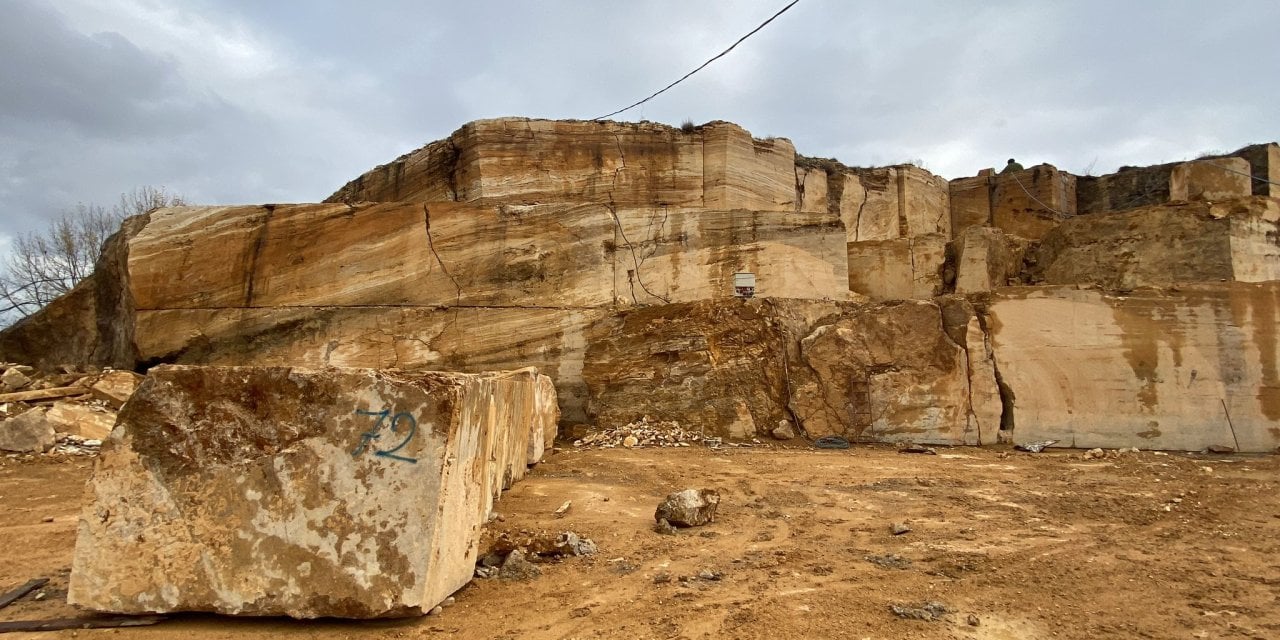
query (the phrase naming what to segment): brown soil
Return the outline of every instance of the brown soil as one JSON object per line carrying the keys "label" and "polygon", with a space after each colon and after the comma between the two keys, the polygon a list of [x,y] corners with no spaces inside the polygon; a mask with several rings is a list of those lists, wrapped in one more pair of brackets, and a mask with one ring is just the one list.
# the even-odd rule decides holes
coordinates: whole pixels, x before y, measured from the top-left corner
{"label": "brown soil", "polygon": [[[938,456],[901,454],[890,448],[859,448],[848,451],[708,449],[567,451],[554,454],[499,502],[502,531],[574,531],[599,543],[599,555],[544,564],[542,576],[526,582],[475,580],[439,615],[400,621],[355,622],[177,616],[152,628],[78,632],[81,636],[194,640],[265,637],[310,639],[451,637],[466,638],[1280,638],[1280,473],[1280,458],[1135,454],[1107,460],[1082,460],[1078,451],[1034,455],[987,449],[941,449]],[[76,519],[89,462],[0,460],[0,591],[41,575],[53,578],[43,601],[29,596],[0,612],[0,621],[77,615],[62,601],[71,560]],[[724,495],[716,523],[670,536],[651,531],[653,508],[665,493],[688,487],[716,487]],[[889,608],[895,604],[919,607],[930,601],[942,602],[950,613],[935,621],[899,619]],[[12,635],[18,638],[70,637],[72,631]],[[888,533],[892,522],[905,522],[913,530],[901,536]],[[573,505],[561,519],[552,513],[568,498]],[[719,579],[698,578],[706,570]]]}

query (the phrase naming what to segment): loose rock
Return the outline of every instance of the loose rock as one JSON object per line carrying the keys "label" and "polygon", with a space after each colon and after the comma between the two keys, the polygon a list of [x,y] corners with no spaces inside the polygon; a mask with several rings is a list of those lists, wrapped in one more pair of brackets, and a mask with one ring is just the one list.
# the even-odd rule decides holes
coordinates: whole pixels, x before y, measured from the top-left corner
{"label": "loose rock", "polygon": [[677,529],[669,523],[669,521],[664,518],[659,518],[654,525],[655,532],[666,535],[674,535],[677,533]]}
{"label": "loose rock", "polygon": [[889,530],[892,535],[897,536],[911,532],[912,530],[906,523],[900,522],[895,522],[890,524]]}
{"label": "loose rock", "polygon": [[790,420],[783,419],[779,421],[778,426],[773,429],[771,433],[774,438],[778,440],[788,440],[793,439],[797,436],[795,430]]}
{"label": "loose rock", "polygon": [[665,520],[671,525],[679,527],[689,527],[705,525],[713,521],[716,510],[720,502],[720,495],[717,490],[707,489],[688,489],[667,496],[655,511],[655,521]]}
{"label": "loose rock", "polygon": [[501,579],[515,581],[532,579],[541,575],[541,569],[526,559],[525,554],[522,550],[517,549],[508,554],[498,574]]}
{"label": "loose rock", "polygon": [[30,384],[31,379],[21,371],[16,368],[11,368],[4,371],[0,376],[0,385],[6,391],[17,391],[24,388]]}
{"label": "loose rock", "polygon": [[55,445],[56,441],[55,429],[45,417],[44,409],[32,409],[20,415],[0,421],[0,450],[22,453],[37,453],[47,451]]}
{"label": "loose rock", "polygon": [[899,618],[926,621],[934,621],[941,620],[948,612],[948,607],[943,603],[936,601],[930,601],[919,606],[915,606],[903,604],[890,604],[890,611]]}

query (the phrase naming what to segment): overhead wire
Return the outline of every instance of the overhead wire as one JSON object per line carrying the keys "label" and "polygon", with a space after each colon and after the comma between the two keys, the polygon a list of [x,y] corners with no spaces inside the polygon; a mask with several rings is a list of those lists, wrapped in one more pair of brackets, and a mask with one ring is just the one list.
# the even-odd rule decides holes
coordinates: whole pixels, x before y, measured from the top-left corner
{"label": "overhead wire", "polygon": [[800,0],[793,0],[751,31],[737,40],[726,49],[670,84],[648,96],[628,106],[592,119],[592,121],[602,120],[627,111],[643,104],[674,87],[709,65],[716,60],[726,55],[744,41],[753,35],[794,6]]}

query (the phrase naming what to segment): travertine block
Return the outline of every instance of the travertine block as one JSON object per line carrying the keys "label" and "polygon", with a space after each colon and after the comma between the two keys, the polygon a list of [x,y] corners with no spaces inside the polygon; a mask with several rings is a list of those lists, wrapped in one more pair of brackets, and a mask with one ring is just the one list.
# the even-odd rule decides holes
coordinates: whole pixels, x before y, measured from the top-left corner
{"label": "travertine block", "polygon": [[533,370],[478,375],[248,367],[161,367],[154,369],[120,414],[118,427],[104,445],[80,522],[68,596],[69,603],[92,610],[124,613],[206,611],[237,615],[364,618],[423,614],[472,578],[480,528],[501,490],[522,476],[547,423],[555,420],[551,387]]}

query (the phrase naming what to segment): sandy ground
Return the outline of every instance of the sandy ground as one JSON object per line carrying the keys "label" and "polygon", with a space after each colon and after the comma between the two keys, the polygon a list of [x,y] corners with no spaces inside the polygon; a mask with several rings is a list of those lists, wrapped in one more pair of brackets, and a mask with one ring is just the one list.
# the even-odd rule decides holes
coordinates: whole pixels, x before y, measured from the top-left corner
{"label": "sandy ground", "polygon": [[[529,581],[477,580],[456,595],[456,602],[438,615],[403,621],[354,622],[178,616],[149,628],[12,634],[14,638],[93,637],[204,640],[231,638],[732,638],[1280,638],[1280,457],[1131,454],[1115,459],[1083,461],[1078,451],[1030,454],[988,449],[940,449],[937,456],[901,454],[890,448],[858,448],[847,451],[780,449],[702,449],[558,451],[502,498],[495,527],[513,532],[571,530],[598,542],[600,554],[542,565],[543,574]],[[77,615],[63,600],[80,500],[92,462],[0,459],[0,591],[41,575],[53,578],[42,601],[27,597],[0,612],[0,621]],[[724,495],[716,523],[670,536],[651,531],[653,508],[666,492],[690,487],[714,487]],[[942,603],[949,613],[934,621],[899,619],[889,608],[895,604],[918,606],[930,601]],[[906,522],[912,531],[891,536],[891,522]],[[573,505],[562,519],[552,513],[568,498]]]}

